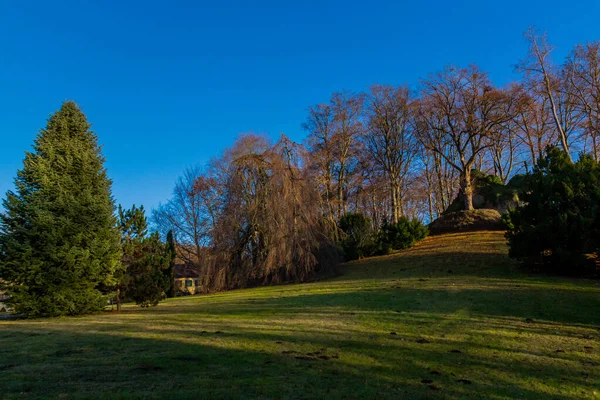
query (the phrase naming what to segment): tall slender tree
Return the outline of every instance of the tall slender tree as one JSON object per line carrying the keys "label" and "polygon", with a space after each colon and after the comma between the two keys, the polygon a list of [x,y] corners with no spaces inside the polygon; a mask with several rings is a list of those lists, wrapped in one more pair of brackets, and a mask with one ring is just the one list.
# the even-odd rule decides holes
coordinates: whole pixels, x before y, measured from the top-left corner
{"label": "tall slender tree", "polygon": [[334,114],[331,107],[326,104],[320,104],[309,108],[309,114],[307,120],[302,126],[308,134],[306,141],[309,152],[307,154],[307,163],[312,174],[312,180],[318,186],[318,190],[320,194],[320,207],[321,211],[330,225],[330,230],[336,239],[338,233],[336,216],[334,180],[335,168],[334,118]]}
{"label": "tall slender tree", "polygon": [[570,127],[570,123],[572,115],[569,111],[571,107],[565,96],[561,96],[564,92],[564,82],[559,74],[554,67],[550,60],[550,54],[554,49],[548,42],[545,34],[539,35],[532,26],[524,34],[525,37],[529,44],[529,50],[526,59],[522,60],[516,69],[525,74],[525,80],[548,100],[553,121],[563,149],[571,160],[569,137]]}
{"label": "tall slender tree", "polygon": [[581,126],[586,143],[591,153],[596,161],[600,161],[600,41],[575,46],[564,67],[564,75],[566,79],[566,88],[571,97],[581,119]]}
{"label": "tall slender tree", "polygon": [[168,257],[169,265],[165,273],[167,285],[166,288],[166,296],[169,298],[175,297],[175,288],[174,281],[175,277],[174,275],[175,269],[176,251],[176,247],[174,239],[173,231],[169,230],[166,237],[166,249],[168,253]]}
{"label": "tall slender tree", "polygon": [[358,149],[359,138],[363,129],[361,118],[363,112],[364,96],[361,94],[357,95],[349,92],[341,92],[332,94],[331,103],[331,108],[333,112],[334,133],[333,137],[334,145],[335,174],[337,186],[337,213],[338,221],[347,211],[347,197],[350,190],[349,183],[358,160],[356,156]]}
{"label": "tall slender tree", "polygon": [[3,203],[5,211],[0,217],[0,273],[16,312],[31,316],[52,316],[81,314],[103,309],[106,302],[98,286],[114,284],[115,271],[120,267],[121,252],[111,193],[111,182],[104,167],[104,160],[97,138],[85,116],[74,102],[68,101],[48,119],[47,125],[36,137],[32,152],[26,152],[23,168],[16,174],[15,191],[9,191]]}

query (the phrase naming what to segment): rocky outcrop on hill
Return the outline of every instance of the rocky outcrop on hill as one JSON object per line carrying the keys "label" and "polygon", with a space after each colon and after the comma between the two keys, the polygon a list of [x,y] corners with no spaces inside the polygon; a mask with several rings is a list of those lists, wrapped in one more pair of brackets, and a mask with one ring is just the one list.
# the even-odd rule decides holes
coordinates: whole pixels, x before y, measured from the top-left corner
{"label": "rocky outcrop on hill", "polygon": [[505,230],[506,228],[502,222],[501,215],[497,210],[491,209],[478,209],[467,211],[458,211],[445,214],[432,222],[428,227],[431,235],[455,232],[487,230]]}

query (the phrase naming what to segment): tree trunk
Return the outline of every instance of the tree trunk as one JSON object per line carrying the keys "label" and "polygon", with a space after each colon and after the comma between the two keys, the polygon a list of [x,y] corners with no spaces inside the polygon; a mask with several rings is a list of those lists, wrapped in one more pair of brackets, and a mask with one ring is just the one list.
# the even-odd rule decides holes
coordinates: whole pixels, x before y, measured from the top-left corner
{"label": "tree trunk", "polygon": [[120,286],[117,286],[116,294],[117,312],[120,312],[121,310],[121,291]]}
{"label": "tree trunk", "polygon": [[392,221],[395,225],[398,221],[399,216],[398,213],[398,208],[397,185],[393,178],[390,183],[391,205],[392,213],[391,218],[392,216]]}
{"label": "tree trunk", "polygon": [[565,130],[564,130],[557,112],[557,109],[552,91],[550,84],[550,80],[545,70],[546,69],[542,69],[544,74],[544,81],[548,97],[551,105],[551,109],[556,128],[559,134],[561,143],[564,151],[565,151],[570,161],[572,161],[571,155]]}
{"label": "tree trunk", "polygon": [[428,193],[428,203],[429,221],[430,223],[434,220],[433,215],[433,194],[432,189],[433,191],[430,172],[429,167],[427,163],[425,163],[425,175],[427,183]]}
{"label": "tree trunk", "polygon": [[428,205],[429,219],[429,223],[433,222],[434,219],[433,214],[433,195],[431,191],[429,191],[428,198]]}
{"label": "tree trunk", "polygon": [[337,200],[338,202],[338,221],[343,216],[345,212],[344,207],[343,190],[344,186],[344,182],[343,167],[340,167],[340,170],[338,174]]}
{"label": "tree trunk", "polygon": [[404,215],[404,204],[403,200],[404,200],[402,196],[401,189],[400,187],[397,187],[397,199],[398,207],[397,211],[398,217],[400,217]]}
{"label": "tree trunk", "polygon": [[373,220],[377,222],[378,225],[379,223],[379,218],[377,206],[377,200],[376,195],[374,191],[373,190],[371,196],[372,206],[372,210]]}
{"label": "tree trunk", "polygon": [[562,125],[559,117],[550,79],[550,75],[546,68],[545,59],[549,51],[543,52],[545,51],[539,49],[536,38],[534,37],[531,42],[534,46],[535,55],[539,63],[542,75],[544,88],[551,107],[550,107],[555,125],[558,132],[563,149],[567,154],[570,161],[572,161],[566,133]]}
{"label": "tree trunk", "polygon": [[470,167],[466,168],[462,175],[462,180],[461,184],[463,193],[465,210],[474,210],[473,203],[473,190],[471,180],[471,171]]}

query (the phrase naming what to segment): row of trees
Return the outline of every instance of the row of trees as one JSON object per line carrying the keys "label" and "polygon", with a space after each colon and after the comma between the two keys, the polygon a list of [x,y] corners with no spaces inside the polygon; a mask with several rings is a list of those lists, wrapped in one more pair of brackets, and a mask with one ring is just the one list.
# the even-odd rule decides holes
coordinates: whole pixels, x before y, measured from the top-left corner
{"label": "row of trees", "polygon": [[412,219],[432,220],[445,211],[460,192],[466,210],[474,208],[473,170],[492,173],[505,183],[517,172],[537,164],[548,145],[559,144],[569,160],[574,151],[588,151],[596,162],[600,157],[600,42],[576,46],[561,66],[550,63],[551,48],[543,37],[530,31],[525,35],[530,45],[528,56],[518,65],[524,79],[503,88],[495,87],[486,74],[473,65],[466,68],[448,67],[423,79],[416,91],[404,86],[375,85],[366,93],[335,92],[328,103],[310,107],[304,126],[308,137],[302,146],[283,136],[275,143],[259,135],[242,135],[236,143],[203,169],[191,169],[176,183],[173,198],[153,212],[152,219],[161,234],[148,235],[143,208],[120,209],[117,217],[98,141],[87,120],[74,103],[66,101],[36,138],[33,152],[27,154],[15,182],[17,190],[8,192],[0,220],[0,281],[19,311],[32,315],[56,315],[81,313],[103,308],[106,292],[116,291],[118,305],[125,296],[143,305],[153,305],[171,290],[175,253],[184,263],[196,266],[205,290],[217,290],[271,283],[308,280],[320,272],[333,272],[344,243],[351,243],[350,230],[339,224],[348,213],[364,216],[381,247],[405,246],[427,233]]}
{"label": "row of trees", "polygon": [[473,209],[473,191],[471,171],[475,169],[496,175],[505,183],[517,172],[525,172],[535,165],[548,145],[559,144],[569,156],[578,151],[590,152],[597,161],[600,157],[599,127],[600,105],[600,42],[576,46],[562,65],[552,65],[550,58],[551,48],[544,37],[528,30],[526,37],[530,45],[529,54],[517,67],[524,78],[503,88],[494,86],[485,72],[473,65],[466,68],[447,67],[440,72],[428,75],[413,92],[408,87],[375,85],[366,93],[334,93],[329,103],[311,107],[304,127],[308,133],[307,146],[312,156],[306,163],[311,168],[319,190],[322,209],[333,226],[346,211],[363,211],[377,221],[387,218],[396,222],[400,214],[432,220],[446,209],[459,190],[463,195],[465,209]]}
{"label": "row of trees", "polygon": [[198,266],[206,291],[289,280],[305,280],[319,270],[330,270],[339,255],[335,249],[349,242],[348,234],[339,224],[348,213],[362,214],[371,226],[371,232],[379,232],[381,227],[395,225],[403,218],[431,221],[447,210],[460,193],[464,209],[474,209],[474,170],[495,175],[505,185],[516,173],[531,171],[549,145],[558,144],[569,157],[576,151],[588,151],[597,161],[600,155],[598,118],[600,114],[600,42],[576,46],[562,65],[551,64],[551,48],[544,37],[531,30],[525,34],[530,46],[527,56],[517,65],[523,79],[502,88],[494,86],[485,72],[473,65],[466,68],[448,67],[423,79],[415,91],[405,86],[373,85],[367,93],[335,92],[328,103],[311,106],[303,127],[308,136],[301,146],[282,135],[276,144],[258,135],[243,135],[233,146],[203,169],[189,170],[177,184],[173,198],[153,212],[153,220],[163,233],[172,229],[185,262]]}
{"label": "row of trees", "polygon": [[3,203],[5,211],[0,217],[0,288],[8,292],[11,303],[17,312],[29,316],[52,316],[80,314],[104,309],[109,299],[115,291],[118,309],[122,298],[132,299],[142,306],[155,305],[172,289],[175,250],[173,241],[162,242],[157,233],[147,236],[147,223],[143,208],[119,209],[117,216],[111,192],[111,180],[107,177],[101,150],[85,116],[73,102],[65,102],[59,111],[49,118],[46,128],[41,130],[35,140],[32,153],[27,151],[23,168],[17,174],[15,191],[9,191]]}

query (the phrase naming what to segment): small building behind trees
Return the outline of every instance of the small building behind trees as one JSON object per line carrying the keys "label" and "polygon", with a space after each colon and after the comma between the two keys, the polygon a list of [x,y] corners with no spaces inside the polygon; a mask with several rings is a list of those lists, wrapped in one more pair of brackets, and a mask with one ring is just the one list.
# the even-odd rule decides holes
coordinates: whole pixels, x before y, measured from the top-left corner
{"label": "small building behind trees", "polygon": [[4,303],[8,300],[8,296],[6,295],[2,292],[0,292],[0,313],[5,312],[7,312],[9,309],[8,305],[7,305]]}
{"label": "small building behind trees", "polygon": [[197,267],[188,263],[179,262],[175,264],[174,279],[175,294],[178,296],[183,295],[191,295],[203,292],[203,288],[201,283],[199,271]]}

